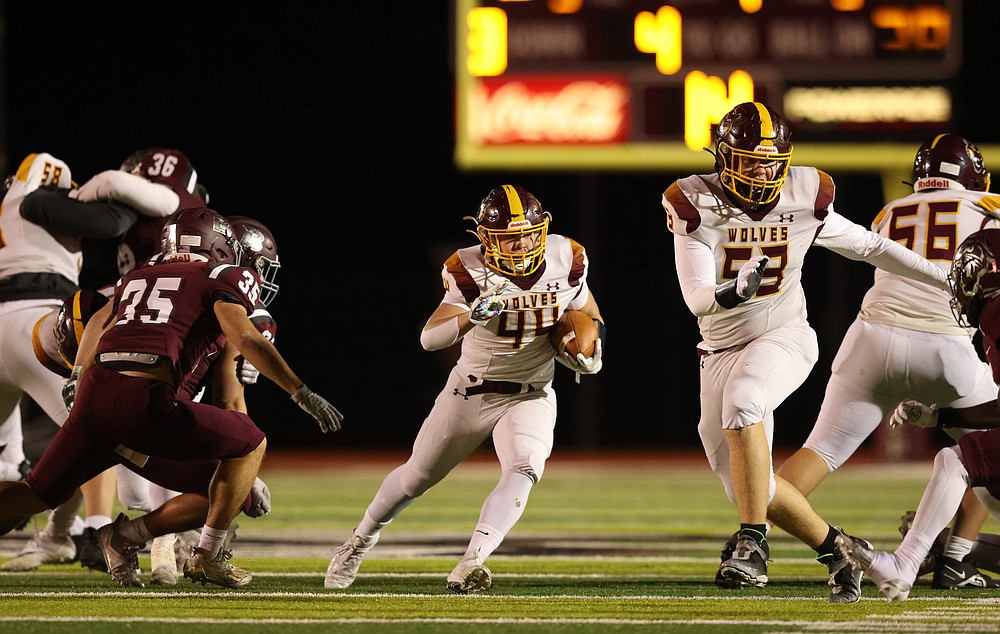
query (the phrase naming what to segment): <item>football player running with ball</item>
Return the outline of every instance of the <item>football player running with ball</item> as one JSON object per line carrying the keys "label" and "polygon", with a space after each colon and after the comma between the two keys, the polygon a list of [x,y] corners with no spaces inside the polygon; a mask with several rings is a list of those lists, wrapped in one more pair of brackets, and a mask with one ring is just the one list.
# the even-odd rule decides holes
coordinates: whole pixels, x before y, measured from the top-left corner
{"label": "football player running with ball", "polygon": [[832,602],[851,603],[859,600],[861,575],[835,550],[835,538],[842,533],[819,516],[796,488],[774,474],[771,454],[775,408],[803,383],[818,358],[818,340],[808,320],[800,273],[808,248],[816,244],[848,257],[945,289],[945,271],[900,245],[844,218],[833,210],[835,189],[832,177],[813,167],[789,167],[792,148],[789,129],[777,112],[762,103],[745,102],[726,113],[715,131],[715,173],[690,176],[672,183],[661,198],[673,239],[677,275],[685,303],[698,320],[702,341],[697,345],[701,382],[701,416],[698,429],[708,460],[737,510],[740,526],[733,549],[726,549],[715,582],[725,588],[762,587],[767,583],[768,544],[765,535],[770,521],[817,551],[817,560],[829,568]]}
{"label": "football player running with ball", "polygon": [[[491,436],[502,470],[500,480],[486,499],[466,551],[447,579],[447,588],[461,595],[489,590],[493,579],[485,563],[523,513],[531,489],[541,478],[553,445],[557,400],[552,385],[555,359],[581,375],[600,371],[605,330],[598,306],[587,284],[588,260],[584,247],[569,238],[548,233],[550,217],[533,194],[514,184],[493,188],[482,201],[474,220],[480,245],[459,249],[443,265],[444,296],[421,332],[421,345],[428,351],[446,349],[462,339],[462,353],[416,437],[410,458],[386,477],[351,536],[335,553],[325,576],[325,588],[344,589],[354,582],[363,556],[375,545],[383,528],[407,506],[441,480]],[[558,355],[549,341],[548,332],[566,310],[579,309],[595,320],[600,336],[591,357]]]}

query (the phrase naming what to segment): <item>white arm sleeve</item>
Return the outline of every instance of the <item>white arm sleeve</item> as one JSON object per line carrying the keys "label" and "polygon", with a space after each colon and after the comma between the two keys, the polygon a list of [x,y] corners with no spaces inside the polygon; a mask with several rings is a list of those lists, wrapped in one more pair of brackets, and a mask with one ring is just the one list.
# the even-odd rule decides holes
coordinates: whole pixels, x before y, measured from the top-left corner
{"label": "white arm sleeve", "polygon": [[144,215],[154,217],[165,217],[176,211],[180,203],[180,197],[173,191],[164,185],[151,182],[139,176],[117,170],[107,170],[96,175],[81,186],[76,196],[78,200],[85,202],[100,200],[112,200],[124,203]]}
{"label": "white arm sleeve", "polygon": [[817,244],[853,260],[863,260],[883,270],[925,283],[943,290],[948,290],[947,277],[943,269],[899,244],[867,229],[851,221],[835,212],[831,212],[825,222],[824,226],[817,239]]}
{"label": "white arm sleeve", "polygon": [[716,302],[715,294],[717,287],[715,258],[710,248],[702,242],[686,236],[674,234],[675,267],[684,300],[690,311],[698,317],[721,312],[725,309]]}
{"label": "white arm sleeve", "polygon": [[422,330],[420,337],[420,341],[423,348],[428,351],[433,351],[448,348],[457,342],[459,338],[458,316],[436,327]]}

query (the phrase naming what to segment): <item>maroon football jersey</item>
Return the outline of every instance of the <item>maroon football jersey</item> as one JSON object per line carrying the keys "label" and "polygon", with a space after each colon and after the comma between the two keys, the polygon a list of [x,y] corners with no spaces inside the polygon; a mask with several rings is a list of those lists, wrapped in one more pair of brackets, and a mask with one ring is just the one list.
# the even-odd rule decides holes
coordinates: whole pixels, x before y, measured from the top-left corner
{"label": "maroon football jersey", "polygon": [[183,377],[193,370],[192,365],[210,351],[222,332],[214,313],[214,303],[220,300],[241,304],[250,316],[260,295],[260,278],[254,269],[209,262],[175,262],[142,267],[129,272],[116,285],[114,300],[114,324],[100,339],[96,352],[128,352],[161,355],[169,358],[178,377]]}
{"label": "maroon football jersey", "polygon": [[[193,399],[205,384],[205,378],[211,366],[215,356],[224,348],[226,341],[225,335],[220,334],[207,349],[200,351],[193,347],[182,350],[182,357],[180,366],[187,369],[186,374],[182,376],[177,391],[180,396]],[[251,321],[266,338],[273,343],[276,331],[276,323],[270,313],[259,302],[257,307],[250,317]],[[201,352],[199,358],[194,356]]]}

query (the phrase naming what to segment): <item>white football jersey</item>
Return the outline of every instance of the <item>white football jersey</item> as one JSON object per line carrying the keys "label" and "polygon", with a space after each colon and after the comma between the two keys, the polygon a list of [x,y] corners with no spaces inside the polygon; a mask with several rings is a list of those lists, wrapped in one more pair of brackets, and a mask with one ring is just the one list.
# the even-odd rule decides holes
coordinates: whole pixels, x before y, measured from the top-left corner
{"label": "white football jersey", "polygon": [[[876,217],[871,229],[930,260],[947,273],[957,248],[970,234],[984,228],[1000,228],[1000,223],[992,215],[1000,206],[1000,196],[986,192],[970,191],[962,189],[935,189],[915,193],[887,204]],[[864,297],[859,316],[866,321],[927,332],[958,335],[971,335],[973,330],[959,327],[950,307],[951,293],[889,272],[876,270],[874,284]]]}
{"label": "white football jersey", "polygon": [[[744,344],[774,329],[807,323],[806,299],[801,284],[801,272],[806,252],[815,243],[851,259],[862,260],[944,287],[945,276],[938,267],[833,211],[835,187],[830,175],[811,167],[793,166],[789,170],[777,203],[771,210],[760,212],[743,212],[728,202],[717,174],[694,175],[674,182],[663,194],[662,204],[667,214],[668,226],[674,235],[675,259],[679,282],[686,304],[697,317],[702,340],[698,347],[708,350],[719,350]],[[743,264],[758,254],[770,257],[755,296],[731,309],[725,309],[716,302],[714,294],[719,284],[736,278]]]}
{"label": "white football jersey", "polygon": [[[543,385],[553,379],[555,351],[549,341],[548,332],[565,310],[582,308],[589,297],[587,278],[589,262],[583,247],[571,239],[554,234],[547,237],[544,268],[530,284],[518,278],[512,278],[502,296],[505,306],[502,313],[486,327],[474,326],[462,339],[462,354],[456,365],[462,373],[486,379]],[[445,290],[444,303],[470,307],[482,293],[495,287],[506,279],[486,268],[480,245],[459,249],[444,264],[442,274]]]}
{"label": "white football jersey", "polygon": [[70,169],[66,163],[46,153],[30,154],[23,160],[0,206],[0,279],[23,273],[51,273],[58,274],[77,284],[82,261],[80,241],[74,237],[50,233],[47,229],[23,219],[20,212],[20,204],[26,195],[43,185],[56,185],[62,188],[68,188],[72,186]]}

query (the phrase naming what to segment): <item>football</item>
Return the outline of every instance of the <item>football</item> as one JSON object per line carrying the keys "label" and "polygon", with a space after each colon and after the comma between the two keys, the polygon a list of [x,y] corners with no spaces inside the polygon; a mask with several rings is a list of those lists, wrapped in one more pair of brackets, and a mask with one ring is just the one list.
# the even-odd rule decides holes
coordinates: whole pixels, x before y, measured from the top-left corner
{"label": "football", "polygon": [[591,357],[594,352],[596,342],[599,336],[597,327],[592,318],[582,311],[574,310],[566,310],[549,333],[551,343],[558,353],[567,352],[574,358],[580,353],[587,357]]}

